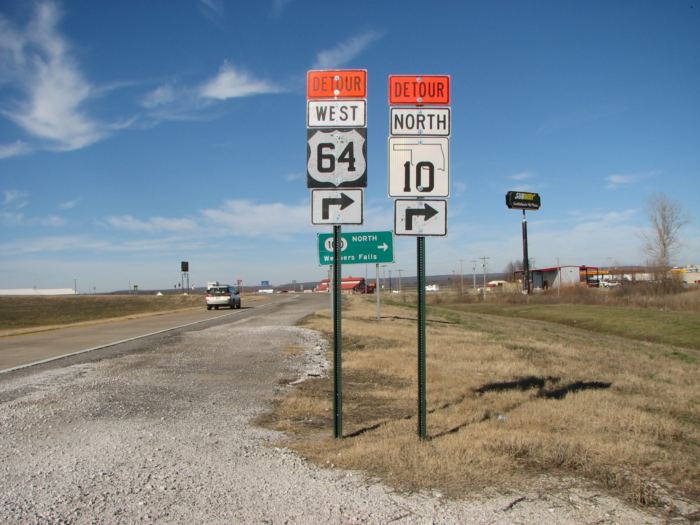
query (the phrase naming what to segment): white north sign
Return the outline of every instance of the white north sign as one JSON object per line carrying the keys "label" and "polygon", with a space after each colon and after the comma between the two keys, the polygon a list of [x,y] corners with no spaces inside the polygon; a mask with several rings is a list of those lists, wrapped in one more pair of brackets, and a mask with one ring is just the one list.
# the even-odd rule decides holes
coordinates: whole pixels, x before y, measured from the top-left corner
{"label": "white north sign", "polygon": [[344,189],[342,190],[312,190],[312,224],[317,225],[321,225],[332,224],[336,225],[343,224],[351,224],[358,225],[363,223],[363,189]]}
{"label": "white north sign", "polygon": [[388,142],[389,174],[389,197],[449,197],[449,137],[420,137],[408,138],[390,137]]}
{"label": "white north sign", "polygon": [[390,132],[392,136],[449,136],[451,132],[451,113],[449,107],[445,108],[421,107],[416,108],[394,107],[390,107]]}
{"label": "white north sign", "polygon": [[307,188],[332,188],[339,187],[362,188],[367,187],[367,165],[366,161],[367,145],[367,128],[355,128],[351,129],[334,129],[330,130],[314,129],[307,129]]}
{"label": "white north sign", "polygon": [[367,122],[366,113],[367,104],[365,100],[309,100],[307,104],[307,127],[312,128],[325,128],[329,127],[336,128],[365,127]]}
{"label": "white north sign", "polygon": [[447,200],[430,200],[426,199],[416,200],[409,200],[399,199],[394,201],[394,232],[396,235],[411,236],[445,236],[447,233]]}

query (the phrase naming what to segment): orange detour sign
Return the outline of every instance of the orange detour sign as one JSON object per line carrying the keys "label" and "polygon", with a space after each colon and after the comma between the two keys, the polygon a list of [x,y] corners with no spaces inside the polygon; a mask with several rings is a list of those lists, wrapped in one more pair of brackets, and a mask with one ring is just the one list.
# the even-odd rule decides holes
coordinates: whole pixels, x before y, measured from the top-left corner
{"label": "orange detour sign", "polygon": [[389,105],[450,105],[450,75],[425,75],[421,76],[393,75],[389,75]]}
{"label": "orange detour sign", "polygon": [[336,98],[340,99],[349,98],[366,98],[367,94],[366,89],[367,70],[313,70],[307,72],[307,99],[317,99]]}

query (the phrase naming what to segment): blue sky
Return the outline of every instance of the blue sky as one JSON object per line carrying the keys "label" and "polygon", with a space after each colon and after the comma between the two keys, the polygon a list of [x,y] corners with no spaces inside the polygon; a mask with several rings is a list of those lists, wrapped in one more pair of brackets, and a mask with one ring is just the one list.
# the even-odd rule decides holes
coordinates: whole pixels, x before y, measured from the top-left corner
{"label": "blue sky", "polygon": [[[640,233],[647,224],[644,206],[651,192],[662,191],[680,203],[690,217],[676,263],[700,263],[700,226],[696,209],[700,176],[700,4],[691,1],[495,2],[358,1],[350,3],[295,0],[244,2],[213,0],[122,2],[5,0],[0,8],[0,288],[72,287],[76,278],[79,291],[110,291],[136,283],[142,288],[167,288],[180,281],[179,261],[188,260],[193,285],[211,280],[279,283],[320,279],[327,273],[318,264],[315,235],[330,228],[310,226],[309,191],[306,187],[305,73],[310,69],[357,68],[368,69],[368,186],[365,196],[365,225],[343,231],[392,230],[393,204],[387,196],[388,74],[451,74],[452,81],[451,195],[448,206],[448,237],[427,239],[427,271],[436,275],[471,270],[471,260],[487,255],[491,271],[501,271],[508,261],[521,258],[520,214],[505,207],[504,196],[509,189],[540,192],[543,208],[529,214],[529,248],[536,265],[573,264],[643,264]],[[415,275],[415,239],[395,238],[396,269]],[[364,274],[364,266],[345,265],[343,274]]]}

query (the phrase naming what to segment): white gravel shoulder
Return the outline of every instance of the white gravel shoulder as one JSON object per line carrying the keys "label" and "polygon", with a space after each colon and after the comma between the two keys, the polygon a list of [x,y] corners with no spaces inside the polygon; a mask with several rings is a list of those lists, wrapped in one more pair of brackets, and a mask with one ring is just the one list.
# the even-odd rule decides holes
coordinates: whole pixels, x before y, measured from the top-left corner
{"label": "white gravel shoulder", "polygon": [[[449,500],[434,492],[408,494],[395,491],[380,481],[359,473],[317,467],[279,445],[281,434],[254,426],[252,420],[265,410],[274,393],[280,377],[298,376],[299,380],[328,373],[325,342],[315,332],[288,325],[288,318],[280,314],[278,319],[267,317],[262,326],[253,321],[230,324],[162,339],[157,345],[122,357],[64,367],[26,375],[0,377],[0,524],[58,523],[148,523],[411,524],[527,524],[538,523],[561,524],[628,524],[661,523],[658,519],[608,496],[583,490],[551,495],[535,488],[529,494],[473,497],[466,501]],[[304,356],[284,357],[288,345],[304,346]]]}

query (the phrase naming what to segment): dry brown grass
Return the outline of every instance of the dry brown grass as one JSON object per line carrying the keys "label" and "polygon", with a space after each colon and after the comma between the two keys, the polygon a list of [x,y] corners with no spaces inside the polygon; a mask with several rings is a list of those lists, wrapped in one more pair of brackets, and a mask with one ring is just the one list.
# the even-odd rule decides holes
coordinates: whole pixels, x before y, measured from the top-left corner
{"label": "dry brown grass", "polygon": [[[432,487],[458,497],[489,487],[516,490],[545,475],[560,479],[573,476],[625,495],[628,499],[646,505],[657,504],[669,494],[697,500],[700,495],[700,400],[698,350],[683,349],[694,356],[693,363],[670,358],[669,347],[586,332],[555,324],[464,313],[450,315],[448,319],[428,315],[428,442],[419,442],[416,433],[416,326],[414,309],[383,306],[381,322],[375,321],[373,303],[357,296],[347,299],[343,310],[344,440],[332,439],[332,378],[307,380],[278,402],[273,412],[264,418],[265,424],[288,433],[290,446],[319,464],[367,471],[404,488]],[[330,341],[332,325],[327,315],[320,313],[305,320],[305,326],[327,333]]]}

